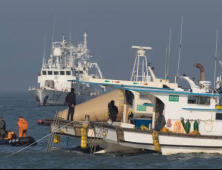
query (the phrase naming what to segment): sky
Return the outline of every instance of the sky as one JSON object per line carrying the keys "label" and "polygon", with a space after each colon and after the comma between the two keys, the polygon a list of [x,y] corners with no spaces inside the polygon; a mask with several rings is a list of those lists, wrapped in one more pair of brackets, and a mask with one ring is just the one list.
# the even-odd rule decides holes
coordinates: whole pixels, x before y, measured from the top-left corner
{"label": "sky", "polygon": [[[165,72],[165,50],[168,45],[170,28],[172,29],[172,40],[170,60],[170,75],[172,78],[176,75],[179,50],[181,17],[184,17],[184,21],[181,60],[180,75],[185,74],[199,81],[199,71],[192,65],[195,63],[200,63],[204,65],[206,72],[206,80],[214,81],[214,63],[216,43],[216,30],[219,29],[218,60],[222,58],[222,0],[0,0],[0,91],[27,91],[30,86],[37,86],[37,76],[41,69],[43,54],[44,40],[45,34],[47,37],[47,49],[46,53],[49,58],[52,35],[53,20],[56,14],[56,22],[54,39],[60,42],[64,33],[68,39],[71,20],[72,43],[75,44],[82,41],[84,31],[88,34],[88,44],[95,61],[98,62],[105,78],[130,80],[133,65],[135,58],[135,49],[131,49],[131,45],[148,46],[154,47],[147,54],[148,61],[155,67],[155,72],[158,77],[163,77]],[[221,75],[221,67],[218,61],[217,68],[217,76]]]}

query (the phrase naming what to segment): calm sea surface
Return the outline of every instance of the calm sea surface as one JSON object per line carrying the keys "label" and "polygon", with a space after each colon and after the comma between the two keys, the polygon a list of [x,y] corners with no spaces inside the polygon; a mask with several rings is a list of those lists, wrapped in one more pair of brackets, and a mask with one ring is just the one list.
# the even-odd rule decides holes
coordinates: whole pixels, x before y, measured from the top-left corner
{"label": "calm sea surface", "polygon": [[[46,149],[48,138],[38,143],[38,146],[29,148],[11,157],[5,157],[23,148],[20,147],[0,146],[0,169],[12,169],[18,168],[22,169],[37,168],[68,168],[72,169],[74,168],[111,169],[116,168],[131,169],[138,168],[142,169],[153,168],[201,168],[199,169],[208,168],[222,168],[222,155],[212,154],[183,154],[168,156],[161,156],[153,154],[131,155],[114,155],[92,156],[72,151],[72,149],[80,145],[80,139],[70,139],[69,148],[67,148],[67,137],[62,137],[60,144],[54,146],[52,153],[46,153]],[[12,129],[18,133],[17,123],[19,114],[26,118],[29,123],[29,129],[28,134],[37,140],[45,136],[50,133],[49,127],[39,126],[37,124],[37,120],[46,118],[53,117],[56,111],[57,110],[61,110],[65,107],[41,107],[37,106],[34,100],[28,92],[17,92],[13,93],[0,93],[0,116],[4,117],[7,123],[7,129]]]}

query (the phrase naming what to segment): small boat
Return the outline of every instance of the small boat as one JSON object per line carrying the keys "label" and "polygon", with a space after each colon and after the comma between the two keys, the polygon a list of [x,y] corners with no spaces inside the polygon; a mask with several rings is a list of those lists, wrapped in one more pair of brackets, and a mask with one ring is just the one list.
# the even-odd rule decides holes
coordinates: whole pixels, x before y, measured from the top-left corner
{"label": "small boat", "polygon": [[0,140],[0,145],[4,145],[19,146],[27,146],[31,145],[33,146],[37,146],[37,144],[34,138],[32,137],[28,137],[24,138],[19,138],[8,140],[3,140],[5,139]]}

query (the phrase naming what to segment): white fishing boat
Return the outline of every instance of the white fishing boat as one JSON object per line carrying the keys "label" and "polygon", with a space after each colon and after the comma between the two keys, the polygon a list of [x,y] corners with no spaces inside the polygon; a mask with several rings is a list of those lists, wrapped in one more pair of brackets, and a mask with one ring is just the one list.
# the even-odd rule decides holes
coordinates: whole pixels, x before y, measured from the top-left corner
{"label": "white fishing boat", "polygon": [[87,43],[87,35],[85,32],[83,43],[80,43],[76,46],[71,45],[73,44],[67,42],[64,36],[62,42],[52,42],[52,53],[47,63],[44,52],[43,62],[42,66],[41,71],[38,77],[38,88],[29,87],[29,91],[33,96],[39,105],[45,106],[48,105],[64,105],[66,96],[71,90],[71,88],[75,88],[77,97],[77,102],[81,103],[97,96],[104,93],[104,88],[100,86],[85,84],[80,84],[67,81],[71,79],[82,81],[87,81],[94,78],[99,79],[103,78],[102,73],[97,63],[92,63],[91,60],[92,57],[88,48]]}
{"label": "white fishing boat", "polygon": [[[161,153],[165,155],[181,153],[215,153],[222,154],[222,129],[221,131],[222,110],[219,101],[220,96],[209,89],[210,85],[210,82],[204,80],[204,73],[202,69],[201,76],[201,80],[198,85],[188,77],[181,76],[180,78],[186,81],[190,84],[190,90],[186,91],[182,89],[166,90],[165,89],[159,90],[153,90],[138,88],[127,88],[123,87],[122,90],[126,90],[131,92],[133,97],[132,102],[130,106],[133,111],[134,115],[141,114],[147,118],[142,121],[150,129],[142,130],[137,118],[135,117],[130,119],[124,119],[122,123],[114,123],[113,125],[109,125],[102,123],[96,123],[94,127],[98,138],[101,138],[109,144],[108,148],[99,153],[103,153],[115,151],[115,146],[118,145],[128,148],[128,152],[131,149],[141,149],[161,152]],[[157,123],[156,118],[162,107],[163,109],[163,113],[167,124],[164,126],[162,131],[156,133],[154,130]],[[181,126],[181,117],[187,122],[185,126]],[[153,106],[147,106],[147,103],[152,103]],[[130,105],[126,101],[125,105]],[[152,107],[152,111],[147,108]],[[130,122],[134,122],[134,127]],[[123,114],[127,115],[128,111]],[[185,128],[179,130],[177,128]],[[96,132],[103,132],[99,134]]]}
{"label": "white fishing boat", "polygon": [[[81,132],[81,128],[88,124],[86,136],[90,139],[94,138],[96,140],[89,140],[88,145],[93,146],[98,145],[105,149],[96,153],[98,154],[114,152],[129,153],[137,152],[140,150],[144,150],[155,151],[167,155],[181,153],[215,153],[222,154],[222,132],[221,128],[222,116],[222,108],[219,104],[219,99],[221,95],[210,89],[211,82],[205,80],[203,67],[199,64],[194,65],[201,70],[201,75],[199,83],[195,83],[192,79],[186,76],[180,76],[181,79],[185,81],[190,85],[190,89],[185,91],[184,89],[176,87],[177,88],[156,88],[144,87],[137,84],[135,85],[114,80],[109,80],[109,82],[98,82],[99,84],[104,85],[111,86],[120,91],[117,92],[123,94],[122,98],[116,99],[116,104],[119,109],[119,116],[116,122],[104,123],[104,119],[96,122],[95,112],[93,116],[88,111],[78,111],[75,118],[74,129],[72,125],[61,133],[62,132],[56,132],[59,134],[67,135],[75,137],[80,137],[84,134]],[[166,123],[162,126],[160,130],[155,130],[158,125],[157,117],[162,114]],[[92,116],[92,122],[84,122],[84,116],[87,115]],[[60,118],[66,117],[68,111],[64,111],[59,114]],[[52,131],[55,130],[57,125],[53,124],[52,127]],[[98,107],[106,104],[107,100],[105,103],[98,103]],[[86,102],[83,106],[86,106],[91,103]],[[100,114],[100,116],[105,113],[104,109]],[[95,100],[94,107],[98,109]],[[83,136],[83,144],[85,139]],[[111,95],[109,99],[112,100]]]}
{"label": "white fishing boat", "polygon": [[[125,109],[124,106],[125,100],[131,103],[132,99],[131,92],[123,90],[121,88],[125,87],[126,88],[135,88],[135,87],[143,89],[162,90],[162,89],[169,90],[178,89],[178,83],[171,83],[169,77],[158,78],[154,73],[154,68],[151,68],[151,64],[148,64],[146,55],[144,50],[151,50],[151,47],[145,47],[133,46],[134,49],[137,49],[137,53],[135,59],[134,67],[132,73],[131,81],[122,80],[102,79],[91,79],[88,81],[70,80],[70,82],[76,82],[80,84],[100,85],[108,87],[116,87],[120,89],[108,93],[89,101],[76,106],[75,119],[77,122],[68,126],[64,133],[62,130],[62,135],[66,135],[76,137],[80,137],[81,131],[81,122],[85,120],[85,116],[88,115],[90,116],[90,120],[96,122],[107,122],[107,105],[111,100],[115,101],[119,109],[120,115],[119,113],[118,120],[120,123],[123,118],[123,113]],[[59,126],[63,126],[67,123],[66,119],[68,110],[60,111],[57,117],[59,120]],[[94,132],[94,128],[89,129],[89,138],[95,138],[96,136],[91,132]],[[52,131],[56,131],[55,130],[58,125],[52,124]],[[152,103],[146,103],[147,106],[152,106]],[[100,146],[102,142],[103,144],[102,140],[96,140],[100,142]],[[140,106],[141,109],[144,109],[144,106]],[[152,107],[147,108],[151,111]],[[130,107],[126,107],[129,109]]]}

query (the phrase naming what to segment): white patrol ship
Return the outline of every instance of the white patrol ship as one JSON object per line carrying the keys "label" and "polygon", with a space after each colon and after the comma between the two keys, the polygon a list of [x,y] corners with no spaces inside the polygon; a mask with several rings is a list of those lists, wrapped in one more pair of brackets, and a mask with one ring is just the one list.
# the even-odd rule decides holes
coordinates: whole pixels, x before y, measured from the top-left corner
{"label": "white patrol ship", "polygon": [[90,51],[87,46],[87,35],[85,32],[83,43],[80,43],[76,46],[71,45],[73,44],[67,42],[64,36],[62,42],[52,42],[52,50],[50,58],[46,63],[46,58],[44,53],[42,69],[38,77],[38,81],[39,87],[37,88],[30,87],[29,91],[33,96],[39,105],[43,106],[50,105],[54,105],[56,106],[65,104],[65,98],[71,90],[71,88],[75,88],[78,103],[81,103],[94,97],[98,96],[106,90],[102,87],[97,85],[81,84],[67,81],[71,79],[73,80],[86,81],[93,78],[99,79],[103,78],[102,73],[97,63],[91,63],[90,60],[93,57],[90,55]]}

